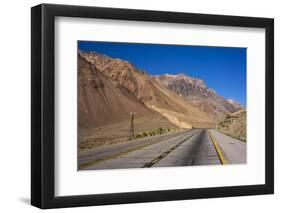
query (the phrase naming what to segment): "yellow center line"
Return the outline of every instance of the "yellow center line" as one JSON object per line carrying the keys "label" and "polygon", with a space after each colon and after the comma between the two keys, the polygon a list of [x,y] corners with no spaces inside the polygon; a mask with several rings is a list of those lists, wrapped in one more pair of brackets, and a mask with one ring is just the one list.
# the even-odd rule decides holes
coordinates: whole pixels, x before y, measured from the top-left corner
{"label": "yellow center line", "polygon": [[147,168],[151,167],[163,158],[165,157],[177,148],[183,143],[187,141],[189,139],[194,135],[200,131],[196,131],[196,132],[190,135],[186,138],[177,144],[173,146],[166,151],[164,152],[160,155],[155,158],[151,161],[145,164],[142,168]]}
{"label": "yellow center line", "polygon": [[164,140],[161,140],[151,143],[146,144],[129,149],[122,152],[117,153],[106,157],[104,157],[100,159],[94,160],[80,165],[79,168],[80,169],[84,169],[88,167],[105,161],[110,160],[114,158],[116,158],[129,153],[134,151],[142,149],[151,145],[153,145],[161,142]]}
{"label": "yellow center line", "polygon": [[224,156],[223,155],[221,150],[220,147],[219,147],[217,142],[215,138],[208,129],[208,134],[210,138],[217,153],[219,159],[222,165],[226,164],[228,163]]}

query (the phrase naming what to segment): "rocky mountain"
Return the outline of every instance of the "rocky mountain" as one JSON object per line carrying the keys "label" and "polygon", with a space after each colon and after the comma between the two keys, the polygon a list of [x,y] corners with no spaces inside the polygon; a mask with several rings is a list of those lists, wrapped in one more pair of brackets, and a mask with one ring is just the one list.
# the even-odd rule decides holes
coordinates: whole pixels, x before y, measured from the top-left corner
{"label": "rocky mountain", "polygon": [[235,112],[241,109],[240,104],[231,99],[229,100],[217,95],[213,89],[208,88],[203,80],[195,78],[193,78],[181,73],[174,75],[167,74],[159,76],[155,76],[154,78],[167,88],[182,97],[189,103],[195,107],[203,111],[213,118],[213,119],[218,120],[222,119],[227,114]]}
{"label": "rocky mountain", "polygon": [[242,108],[240,104],[236,101],[233,99],[227,99],[228,102],[238,109],[241,109]]}
{"label": "rocky mountain", "polygon": [[107,76],[111,81],[116,86],[121,89],[126,89],[130,93],[137,97],[145,83],[147,76],[144,72],[138,69],[126,61],[119,59],[112,58],[95,52],[81,52],[80,50],[80,55],[100,70],[100,72]]}
{"label": "rocky mountain", "polygon": [[178,128],[164,116],[157,112],[148,108],[140,101],[128,90],[118,85],[102,72],[93,64],[87,61],[83,56],[79,54],[78,58],[79,100],[79,144],[80,150],[82,150],[109,143],[114,143],[120,141],[127,141],[129,137],[129,129],[131,116],[131,112],[135,112],[135,133],[158,129],[160,127],[167,129]]}
{"label": "rocky mountain", "polygon": [[234,113],[227,115],[219,124],[217,128],[224,133],[243,141],[246,141],[246,111],[243,109]]}
{"label": "rocky mountain", "polygon": [[143,116],[148,115],[152,112],[148,109],[133,96],[128,93],[126,93],[119,88],[115,86],[112,82],[108,80],[106,76],[102,73],[92,64],[86,61],[87,60],[79,55],[79,70],[78,74],[79,78],[79,117],[80,127],[82,128],[90,126],[91,127],[96,127],[106,125],[110,123],[116,123],[129,118],[130,112],[136,112],[139,116]]}
{"label": "rocky mountain", "polygon": [[[189,103],[179,96],[173,91],[165,87],[161,82],[154,78],[151,78],[148,74],[126,61],[119,59],[113,58],[94,52],[81,52],[80,50],[79,55],[86,60],[90,64],[95,66],[104,77],[120,91],[127,96],[134,97],[141,104],[147,108],[163,116],[172,123],[177,126],[180,126],[185,128],[198,127],[213,127],[215,123],[208,114]],[[106,100],[107,96],[104,97]]]}

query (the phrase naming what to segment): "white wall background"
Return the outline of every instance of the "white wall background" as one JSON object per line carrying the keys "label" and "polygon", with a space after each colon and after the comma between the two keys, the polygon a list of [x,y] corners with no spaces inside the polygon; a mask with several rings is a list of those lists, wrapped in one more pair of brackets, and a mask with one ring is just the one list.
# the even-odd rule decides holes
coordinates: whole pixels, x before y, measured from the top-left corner
{"label": "white wall background", "polygon": [[[0,110],[0,130],[1,134],[0,159],[1,170],[0,181],[0,212],[38,212],[41,211],[29,205],[30,189],[30,7],[43,2],[35,0],[23,1],[10,0],[2,2],[0,16],[1,14],[0,53],[1,58],[0,75],[0,95],[1,99]],[[271,17],[275,18],[275,110],[275,129],[276,133],[275,138],[275,195],[195,200],[189,201],[181,201],[103,206],[99,207],[90,207],[50,210],[53,212],[90,212],[94,211],[103,212],[147,212],[152,210],[155,212],[170,212],[174,211],[181,212],[223,212],[233,213],[250,211],[271,212],[276,212],[280,209],[281,193],[281,170],[280,166],[281,158],[281,146],[279,142],[281,138],[279,133],[281,126],[281,98],[280,94],[281,88],[281,75],[278,71],[281,67],[279,59],[281,52],[280,40],[281,34],[281,15],[280,11],[281,5],[278,0],[255,1],[235,0],[230,1],[220,0],[205,1],[201,0],[188,1],[184,0],[163,1],[159,0],[149,1],[135,1],[125,0],[119,1],[109,0],[105,1],[99,0],[94,1],[88,0],[56,0],[51,1],[45,0],[44,3],[71,4],[76,4],[94,6],[119,7],[140,9],[161,10],[202,13],[234,15],[250,16]]]}

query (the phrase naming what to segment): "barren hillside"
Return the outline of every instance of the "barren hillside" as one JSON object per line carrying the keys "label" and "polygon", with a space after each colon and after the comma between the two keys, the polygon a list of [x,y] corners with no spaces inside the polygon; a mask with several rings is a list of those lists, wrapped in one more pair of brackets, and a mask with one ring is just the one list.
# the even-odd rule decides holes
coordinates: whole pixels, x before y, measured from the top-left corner
{"label": "barren hillside", "polygon": [[224,120],[219,123],[218,128],[221,131],[231,136],[240,139],[238,140],[246,141],[246,112],[245,110],[241,110],[239,111],[226,116]]}
{"label": "barren hillside", "polygon": [[181,97],[174,92],[169,90],[158,81],[156,79],[152,78],[143,71],[137,68],[128,62],[120,59],[114,59],[104,55],[94,52],[81,52],[80,54],[89,62],[95,66],[114,83],[116,87],[126,91],[135,97],[148,108],[161,114],[174,124],[185,128],[200,127],[214,127],[215,123],[213,119],[206,113],[187,102]]}
{"label": "barren hillside", "polygon": [[164,86],[170,90],[176,93],[183,98],[189,103],[195,107],[206,113],[211,117],[216,120],[221,120],[226,115],[237,111],[241,109],[241,106],[233,100],[227,100],[220,96],[218,96],[214,90],[207,87],[204,81],[200,79],[190,77],[181,73],[176,75],[171,75],[167,74],[159,76],[153,77],[157,80]]}
{"label": "barren hillside", "polygon": [[114,82],[96,68],[93,64],[89,63],[86,59],[79,55],[79,69],[78,73],[79,79],[79,132],[80,148],[83,149],[89,148],[107,143],[113,143],[123,141],[127,141],[129,137],[130,117],[131,112],[135,112],[135,133],[152,130],[154,130],[160,127],[168,129],[169,128],[176,128],[176,126],[159,113],[148,108],[132,94],[126,90],[115,85]]}

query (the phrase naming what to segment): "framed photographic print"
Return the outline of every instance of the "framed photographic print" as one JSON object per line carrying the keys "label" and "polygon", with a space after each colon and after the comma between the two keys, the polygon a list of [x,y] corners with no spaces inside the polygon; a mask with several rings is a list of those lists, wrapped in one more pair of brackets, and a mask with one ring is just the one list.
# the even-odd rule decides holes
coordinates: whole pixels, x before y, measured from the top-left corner
{"label": "framed photographic print", "polygon": [[154,11],[42,4],[31,8],[31,21],[32,57],[31,70],[32,109],[31,204],[41,208],[52,208],[189,199],[271,194],[274,190],[274,20],[269,18],[260,18]]}

